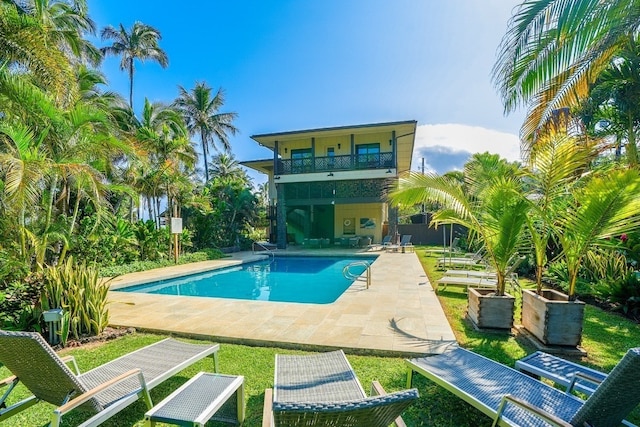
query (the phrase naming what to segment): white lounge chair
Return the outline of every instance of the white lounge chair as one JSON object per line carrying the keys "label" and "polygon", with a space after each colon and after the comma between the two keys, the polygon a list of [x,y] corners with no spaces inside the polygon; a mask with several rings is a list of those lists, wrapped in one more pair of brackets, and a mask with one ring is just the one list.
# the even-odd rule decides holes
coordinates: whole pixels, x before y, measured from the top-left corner
{"label": "white lounge chair", "polygon": [[497,285],[497,279],[482,277],[472,277],[450,276],[444,276],[436,281],[438,285],[443,287],[438,290],[444,290],[448,286],[457,286],[466,288],[471,287],[486,289],[496,289]]}

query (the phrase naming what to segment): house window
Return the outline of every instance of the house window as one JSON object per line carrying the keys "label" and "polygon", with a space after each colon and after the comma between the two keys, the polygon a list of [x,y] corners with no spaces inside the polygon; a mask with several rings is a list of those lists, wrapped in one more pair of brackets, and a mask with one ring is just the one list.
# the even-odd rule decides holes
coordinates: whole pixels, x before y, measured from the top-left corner
{"label": "house window", "polygon": [[380,143],[370,143],[368,144],[361,144],[356,146],[356,150],[357,164],[358,168],[376,168],[380,167]]}
{"label": "house window", "polygon": [[292,169],[292,173],[303,173],[311,171],[312,153],[310,148],[308,149],[295,149],[291,150]]}

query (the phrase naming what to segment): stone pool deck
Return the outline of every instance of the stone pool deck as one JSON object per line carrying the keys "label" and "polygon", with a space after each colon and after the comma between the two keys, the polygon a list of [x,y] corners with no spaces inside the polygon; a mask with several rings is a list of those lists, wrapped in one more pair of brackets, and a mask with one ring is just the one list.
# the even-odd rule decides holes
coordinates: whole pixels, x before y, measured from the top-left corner
{"label": "stone pool deck", "polygon": [[[143,294],[109,291],[111,325],[133,327],[142,330],[196,337],[204,337],[218,341],[252,345],[262,345],[321,350],[341,348],[352,353],[402,355],[410,356],[439,353],[457,342],[437,298],[415,253],[359,252],[365,255],[379,255],[372,267],[372,283],[368,290],[364,281],[356,281],[336,302],[329,304],[307,304]],[[112,288],[136,284],[234,265],[259,259],[265,256],[243,251],[225,259],[164,268],[119,276],[111,282]],[[355,255],[357,251],[339,252],[335,249],[307,251],[308,255]],[[305,250],[278,251],[278,255],[304,255]]]}

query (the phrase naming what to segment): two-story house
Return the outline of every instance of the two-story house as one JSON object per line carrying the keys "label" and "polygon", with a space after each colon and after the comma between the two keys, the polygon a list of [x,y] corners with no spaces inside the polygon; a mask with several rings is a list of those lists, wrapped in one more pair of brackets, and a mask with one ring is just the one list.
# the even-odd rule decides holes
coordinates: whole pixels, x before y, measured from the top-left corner
{"label": "two-story house", "polygon": [[397,225],[397,211],[386,203],[385,194],[401,173],[410,170],[417,121],[402,121],[263,134],[251,136],[257,143],[273,151],[273,158],[242,162],[246,166],[268,175],[270,206],[270,240],[280,248],[286,248],[287,243],[300,243],[309,239],[321,239],[330,243],[360,236],[371,236],[375,242],[380,242],[384,233],[395,234]]}

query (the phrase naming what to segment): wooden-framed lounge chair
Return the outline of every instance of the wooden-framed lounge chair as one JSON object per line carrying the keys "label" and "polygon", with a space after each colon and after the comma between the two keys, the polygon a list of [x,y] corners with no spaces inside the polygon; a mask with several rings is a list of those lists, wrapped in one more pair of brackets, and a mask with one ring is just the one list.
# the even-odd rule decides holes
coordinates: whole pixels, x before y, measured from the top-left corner
{"label": "wooden-framed lounge chair", "polygon": [[517,426],[606,427],[619,425],[623,420],[640,402],[640,348],[630,349],[605,379],[585,401],[551,386],[516,370],[462,348],[456,348],[440,355],[407,360],[408,370],[407,385],[411,385],[414,372],[420,373],[493,419],[493,426]]}
{"label": "wooden-framed lounge chair", "polygon": [[[0,422],[41,401],[56,405],[51,417],[51,426],[56,427],[60,424],[62,416],[79,407],[93,411],[94,415],[79,426],[96,426],[142,397],[150,410],[152,406],[149,390],[190,365],[206,357],[214,358],[214,371],[218,372],[217,359],[218,344],[193,344],[170,339],[166,339],[132,352],[82,374],[78,372],[77,365],[72,357],[60,358],[39,333],[23,332],[0,331],[0,361],[14,376],[0,381],[0,386],[8,387],[0,399]],[[8,407],[4,405],[9,395],[20,381],[33,395]],[[68,367],[66,363],[72,363],[75,373]]]}
{"label": "wooden-framed lounge chair", "polygon": [[262,426],[319,426],[386,427],[395,421],[397,425],[405,425],[399,417],[402,412],[418,398],[418,390],[412,389],[386,394],[379,383],[374,382],[373,397],[366,397],[362,387],[343,352],[339,351],[309,355],[276,355],[276,360],[274,389],[266,389],[265,394]]}

